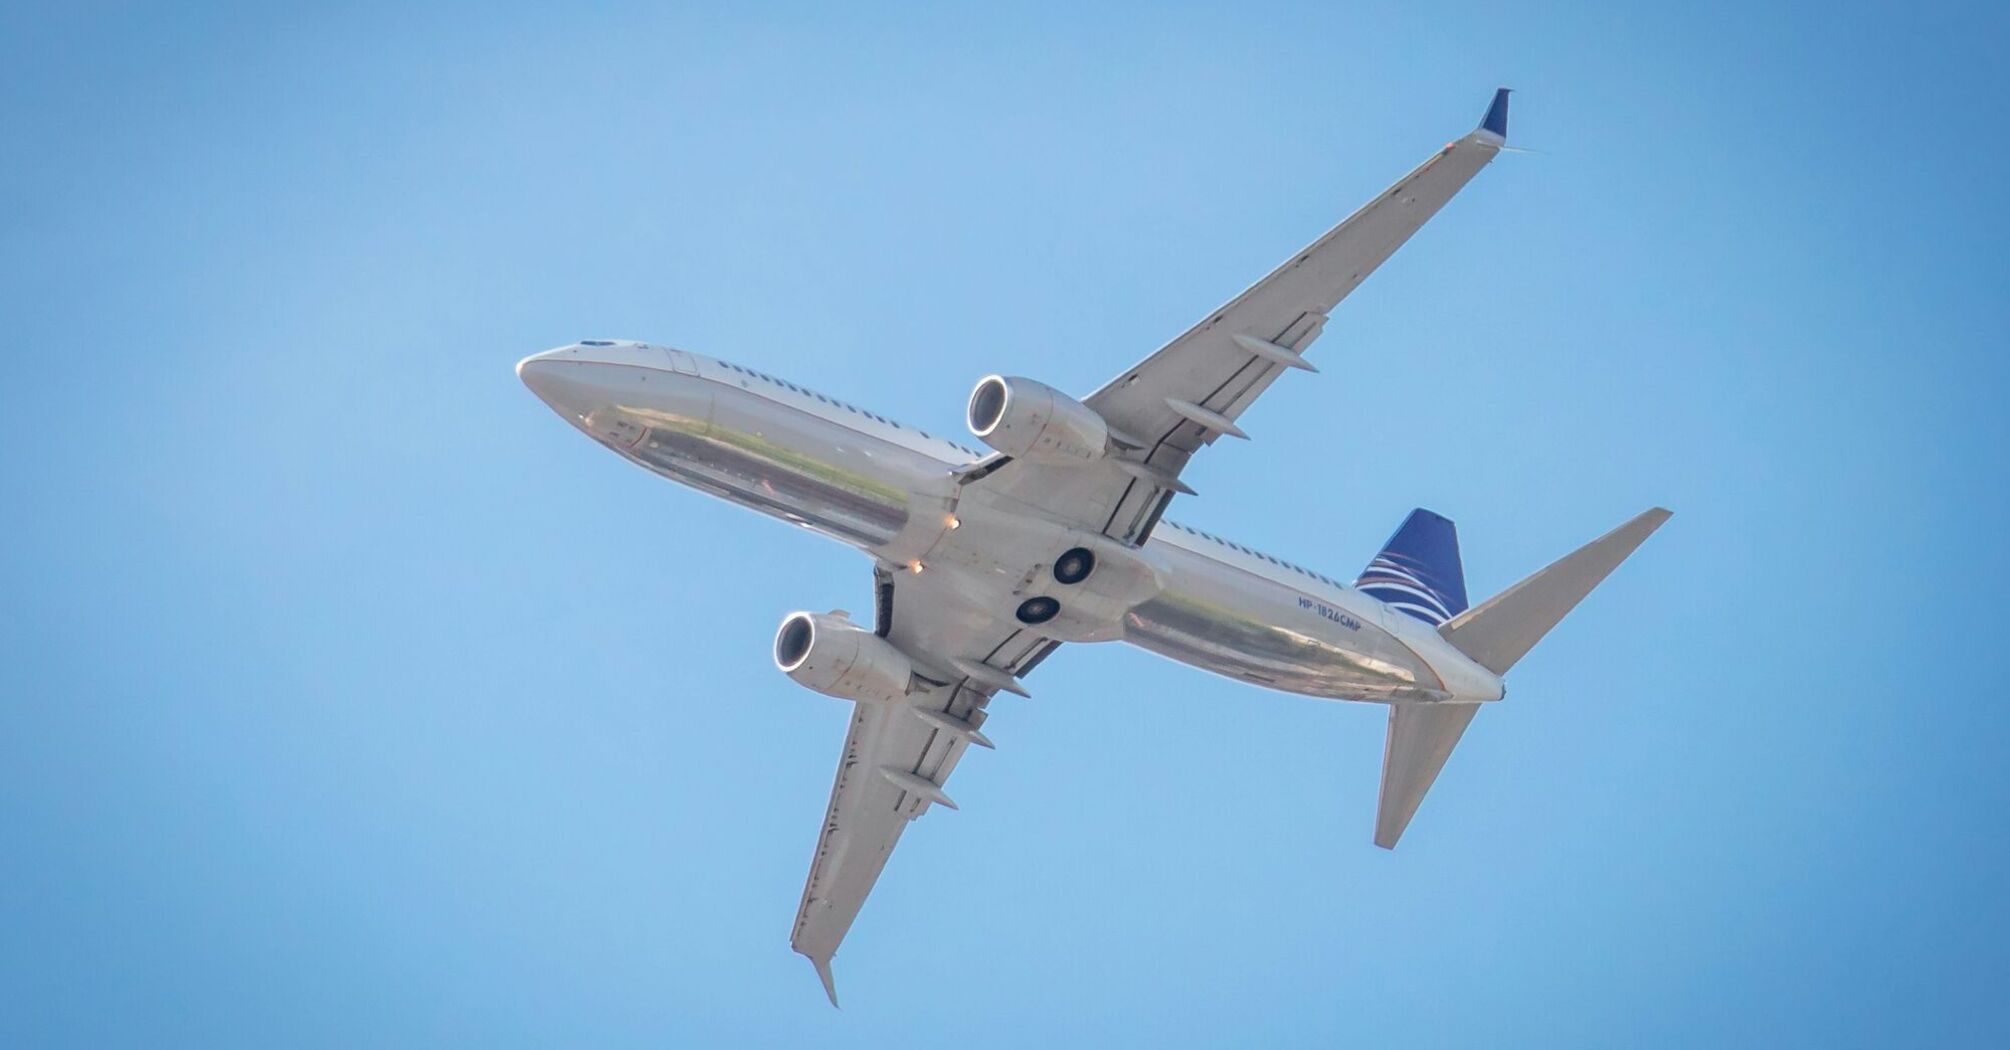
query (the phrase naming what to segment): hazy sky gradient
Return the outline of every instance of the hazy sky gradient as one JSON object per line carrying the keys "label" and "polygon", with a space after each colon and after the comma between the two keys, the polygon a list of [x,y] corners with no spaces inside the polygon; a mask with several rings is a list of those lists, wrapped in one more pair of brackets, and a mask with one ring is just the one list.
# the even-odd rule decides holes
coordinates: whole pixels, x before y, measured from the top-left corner
{"label": "hazy sky gradient", "polygon": [[[2001,6],[1711,5],[1386,5],[1264,8],[954,5],[927,13],[805,7],[723,16],[631,10],[132,8],[0,12],[0,301],[12,348],[0,400],[0,1045],[39,1046],[1356,1044],[1361,1045],[2003,1045],[2009,779],[2002,660],[2009,313]],[[1510,700],[1481,715],[1395,853],[1369,844],[1384,713],[1266,693],[1115,646],[1067,646],[994,716],[952,787],[961,806],[912,827],[835,965],[846,1008],[834,1013],[787,938],[848,712],[775,673],[766,645],[787,610],[870,607],[864,558],[652,477],[584,440],[517,384],[518,357],[587,336],[645,338],[734,359],[929,429],[954,434],[970,384],[1001,369],[1084,393],[1177,333],[1477,121],[1495,85],[1515,86],[1512,141],[1543,153],[1503,156],[1335,314],[1315,352],[1324,374],[1287,376],[1244,421],[1255,440],[1197,458],[1173,518],[1350,577],[1415,504],[1457,519],[1476,600],[1654,503],[1677,517],[1513,673]]]}

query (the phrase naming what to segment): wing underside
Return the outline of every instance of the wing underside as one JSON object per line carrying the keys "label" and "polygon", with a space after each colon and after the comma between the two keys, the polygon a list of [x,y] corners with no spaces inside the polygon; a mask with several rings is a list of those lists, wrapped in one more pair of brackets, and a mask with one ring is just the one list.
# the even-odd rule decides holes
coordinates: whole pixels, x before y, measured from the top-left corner
{"label": "wing underside", "polygon": [[909,576],[892,583],[889,607],[882,611],[889,640],[908,653],[927,653],[950,670],[920,683],[903,704],[856,703],[791,937],[792,948],[812,960],[834,1004],[836,999],[830,963],[906,827],[932,805],[955,806],[943,789],[952,771],[970,746],[991,746],[981,730],[995,686],[954,669],[957,661],[982,665],[977,671],[1010,679],[1027,673],[1058,644],[1019,626],[970,609],[926,576]]}
{"label": "wing underside", "polygon": [[1137,448],[1127,449],[1119,461],[1085,466],[1045,466],[995,457],[977,470],[988,484],[1050,514],[1081,522],[1122,541],[1143,542],[1174,492],[1188,491],[1177,479],[1193,455],[1222,436],[1245,436],[1236,421],[1279,376],[1290,370],[1317,371],[1303,355],[1326,327],[1330,312],[1411,237],[1499,153],[1506,139],[1506,91],[1498,92],[1481,127],[1447,145],[1384,192],[1180,336],[1083,400]]}

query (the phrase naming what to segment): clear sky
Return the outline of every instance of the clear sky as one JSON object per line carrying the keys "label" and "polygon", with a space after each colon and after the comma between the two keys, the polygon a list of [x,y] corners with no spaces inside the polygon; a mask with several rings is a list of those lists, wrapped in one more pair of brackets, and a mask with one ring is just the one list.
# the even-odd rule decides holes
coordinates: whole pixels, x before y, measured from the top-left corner
{"label": "clear sky", "polygon": [[[1338,5],[1126,8],[1114,4],[666,13],[647,5],[358,9],[277,15],[261,7],[8,5],[0,15],[0,318],[8,338],[0,426],[0,1044],[11,1046],[748,1045],[2003,1045],[2006,912],[2005,468],[2006,18],[1999,5]],[[1315,350],[1323,375],[1287,377],[1244,421],[1255,439],[1198,458],[1172,517],[1349,577],[1415,504],[1456,518],[1476,599],[1655,503],[1676,518],[1514,672],[1509,701],[1482,714],[1395,853],[1369,844],[1384,713],[1266,693],[1116,646],[1067,646],[986,727],[1000,747],[961,764],[949,811],[912,827],[837,962],[841,1013],[786,942],[848,712],[775,673],[766,646],[787,610],[869,607],[867,562],[843,548],[653,478],[581,438],[516,382],[518,357],[588,336],[643,338],[730,358],[945,434],[977,377],[1008,370],[1085,393],[1204,314],[1478,120],[1496,85],[1515,86],[1512,139],[1542,153],[1504,156],[1338,311]]]}

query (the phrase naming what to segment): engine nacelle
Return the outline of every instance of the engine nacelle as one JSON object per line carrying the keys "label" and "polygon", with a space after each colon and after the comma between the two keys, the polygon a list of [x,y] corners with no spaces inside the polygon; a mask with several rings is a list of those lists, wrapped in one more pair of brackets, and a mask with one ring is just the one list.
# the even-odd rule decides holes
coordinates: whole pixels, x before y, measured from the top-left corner
{"label": "engine nacelle", "polygon": [[840,616],[796,611],[783,619],[774,642],[774,657],[777,667],[797,683],[825,695],[862,702],[893,702],[905,697],[913,676],[912,661],[886,640]]}
{"label": "engine nacelle", "polygon": [[1104,457],[1110,447],[1106,421],[1084,404],[1048,386],[1029,379],[991,375],[980,381],[972,392],[967,409],[967,424],[974,435],[996,450],[1032,462],[1066,465],[1089,463]]}

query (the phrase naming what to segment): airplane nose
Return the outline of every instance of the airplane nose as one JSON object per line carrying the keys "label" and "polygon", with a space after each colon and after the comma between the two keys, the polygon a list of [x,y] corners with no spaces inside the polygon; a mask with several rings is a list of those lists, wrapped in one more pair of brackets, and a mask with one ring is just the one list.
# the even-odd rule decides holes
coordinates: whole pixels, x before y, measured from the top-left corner
{"label": "airplane nose", "polygon": [[562,416],[577,420],[591,407],[582,403],[582,392],[575,373],[579,367],[577,360],[572,358],[571,348],[562,348],[532,355],[521,360],[516,367],[517,376],[531,392]]}
{"label": "airplane nose", "polygon": [[659,426],[672,419],[695,421],[700,427],[710,420],[711,396],[706,382],[672,367],[673,359],[664,349],[645,346],[585,343],[531,355],[516,364],[518,377],[530,391],[568,422],[606,441],[609,436],[602,431],[619,419],[631,422],[646,416]]}
{"label": "airplane nose", "polygon": [[551,387],[556,369],[551,357],[560,351],[549,351],[528,356],[516,364],[516,373],[520,381],[541,398],[548,401],[547,392]]}

